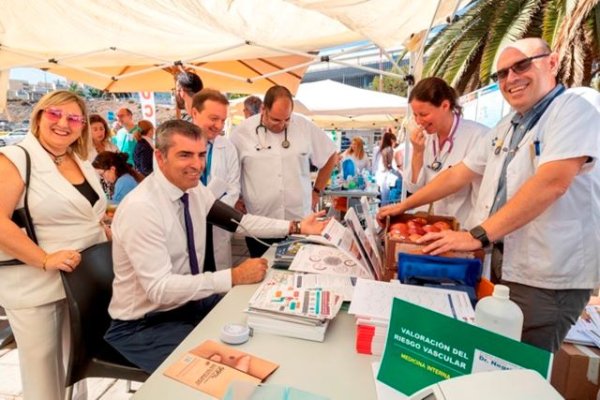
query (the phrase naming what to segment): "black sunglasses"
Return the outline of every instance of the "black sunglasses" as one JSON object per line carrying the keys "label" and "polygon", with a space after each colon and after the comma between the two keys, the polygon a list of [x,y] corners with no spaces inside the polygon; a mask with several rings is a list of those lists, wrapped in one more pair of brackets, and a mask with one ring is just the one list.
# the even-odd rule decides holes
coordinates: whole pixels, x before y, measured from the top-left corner
{"label": "black sunglasses", "polygon": [[511,66],[502,69],[490,75],[490,78],[495,82],[506,79],[508,75],[510,70],[517,74],[523,73],[529,70],[532,64],[533,60],[549,56],[551,53],[546,53],[526,58],[515,63]]}

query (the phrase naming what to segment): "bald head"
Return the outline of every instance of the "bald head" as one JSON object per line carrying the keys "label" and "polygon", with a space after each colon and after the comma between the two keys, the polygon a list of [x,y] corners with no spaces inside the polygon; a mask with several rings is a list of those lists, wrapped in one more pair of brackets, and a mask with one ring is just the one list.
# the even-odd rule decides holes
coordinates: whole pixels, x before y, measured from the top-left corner
{"label": "bald head", "polygon": [[558,55],[552,52],[547,43],[539,38],[526,38],[504,46],[497,61],[497,71],[500,89],[505,99],[517,112],[524,114],[556,86],[556,76],[558,69]]}

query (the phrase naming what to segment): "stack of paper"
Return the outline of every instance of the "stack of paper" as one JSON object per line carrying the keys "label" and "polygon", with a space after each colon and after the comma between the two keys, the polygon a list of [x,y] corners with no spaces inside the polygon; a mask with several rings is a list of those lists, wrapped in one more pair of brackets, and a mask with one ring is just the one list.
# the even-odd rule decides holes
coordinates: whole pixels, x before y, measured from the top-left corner
{"label": "stack of paper", "polygon": [[565,339],[565,342],[600,347],[600,313],[597,307],[598,306],[588,305],[585,309],[584,315],[579,318],[576,323],[572,326]]}
{"label": "stack of paper", "polygon": [[[341,308],[344,296],[338,292],[346,290],[340,279],[351,283],[348,278],[340,278],[330,277],[324,285],[325,279],[315,280],[318,276],[293,274],[285,271],[270,270],[266,278],[249,301],[248,314],[248,324],[254,331],[270,333],[316,341],[323,341],[329,321],[335,317]],[[335,292],[334,287],[340,288]]]}
{"label": "stack of paper", "polygon": [[474,311],[467,294],[463,292],[436,288],[408,285],[404,285],[396,281],[386,282],[358,279],[351,304],[348,313],[355,315],[357,328],[356,335],[356,349],[358,353],[378,355],[382,354],[387,334],[393,299],[396,297],[465,322],[474,324]]}

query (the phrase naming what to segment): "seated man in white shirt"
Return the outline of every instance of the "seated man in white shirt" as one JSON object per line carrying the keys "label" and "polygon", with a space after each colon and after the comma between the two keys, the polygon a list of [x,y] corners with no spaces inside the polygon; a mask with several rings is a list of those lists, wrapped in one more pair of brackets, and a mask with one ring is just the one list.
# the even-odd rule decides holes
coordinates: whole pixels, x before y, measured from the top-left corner
{"label": "seated man in white shirt", "polygon": [[205,258],[205,237],[207,220],[231,231],[237,230],[264,237],[280,237],[292,233],[319,234],[326,222],[318,221],[316,213],[300,221],[287,221],[242,214],[214,198],[208,189],[198,182],[205,166],[206,140],[198,127],[186,121],[172,120],[162,124],[157,128],[155,154],[158,166],[119,206],[113,222],[113,257],[115,277],[109,311],[113,321],[105,336],[106,340],[130,361],[149,373],[153,372],[232,286],[260,282],[264,277],[268,263],[262,258],[250,259],[233,268],[214,272],[203,272],[203,262]]}

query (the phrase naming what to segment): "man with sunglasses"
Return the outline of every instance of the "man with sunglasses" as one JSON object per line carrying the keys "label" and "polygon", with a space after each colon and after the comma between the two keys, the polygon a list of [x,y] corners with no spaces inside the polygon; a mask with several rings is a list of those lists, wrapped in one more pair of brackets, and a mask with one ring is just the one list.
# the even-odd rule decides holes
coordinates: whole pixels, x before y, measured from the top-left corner
{"label": "man with sunglasses", "polygon": [[491,280],[510,286],[510,298],[519,305],[524,314],[522,341],[555,352],[587,302],[592,290],[599,284],[600,260],[600,168],[596,161],[600,154],[598,127],[600,123],[600,94],[591,88],[574,88],[566,90],[557,81],[558,57],[542,39],[527,38],[506,46],[498,58],[496,77],[503,96],[514,110],[489,133],[486,145],[475,149],[459,164],[441,174],[428,185],[400,204],[384,208],[379,213],[378,218],[402,213],[415,207],[437,200],[457,191],[476,177],[482,175],[481,189],[472,217],[480,224],[468,232],[443,232],[426,234],[419,242],[428,244],[423,250],[434,255],[451,250],[474,250],[482,247],[491,250]]}
{"label": "man with sunglasses", "polygon": [[[266,92],[262,109],[260,113],[244,120],[232,133],[231,140],[237,149],[241,167],[241,193],[245,207],[249,213],[274,218],[301,218],[309,214],[316,205],[337,160],[336,146],[325,132],[303,116],[293,113],[293,98],[291,92],[283,86],[273,86]],[[246,239],[252,257],[261,256],[267,248],[250,237]],[[319,169],[314,185],[311,185],[310,162]]]}

